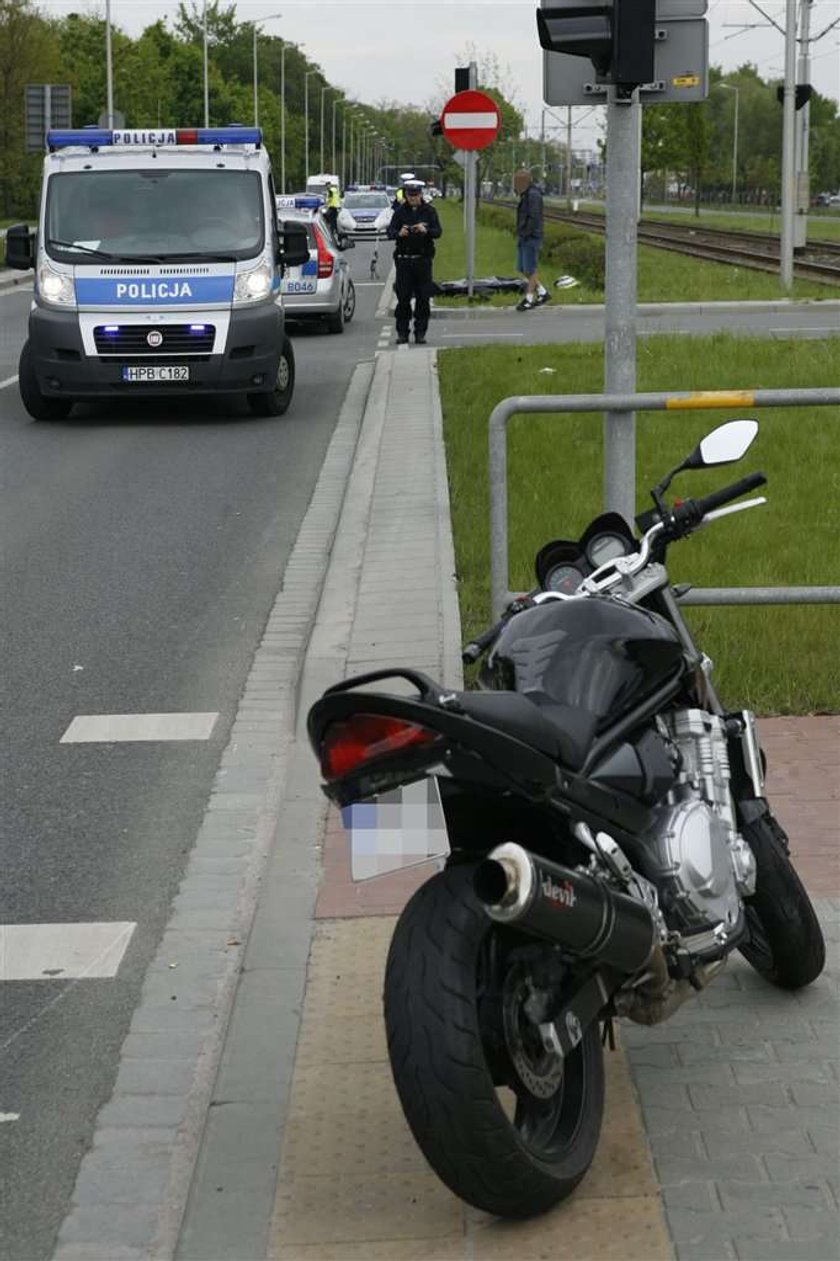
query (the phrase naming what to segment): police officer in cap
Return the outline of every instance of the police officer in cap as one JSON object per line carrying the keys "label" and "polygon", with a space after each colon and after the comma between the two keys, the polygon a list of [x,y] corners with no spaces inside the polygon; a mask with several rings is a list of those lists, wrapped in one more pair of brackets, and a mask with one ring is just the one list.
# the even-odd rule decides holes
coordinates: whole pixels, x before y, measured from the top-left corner
{"label": "police officer in cap", "polygon": [[424,185],[422,181],[414,179],[403,184],[404,199],[395,207],[386,235],[395,242],[396,295],[397,303],[395,317],[398,346],[407,344],[412,317],[412,301],[414,338],[416,345],[425,344],[430,311],[430,299],[434,289],[432,277],[432,261],[435,251],[434,240],[440,237],[442,229],[437,213],[432,205],[424,201],[422,193]]}

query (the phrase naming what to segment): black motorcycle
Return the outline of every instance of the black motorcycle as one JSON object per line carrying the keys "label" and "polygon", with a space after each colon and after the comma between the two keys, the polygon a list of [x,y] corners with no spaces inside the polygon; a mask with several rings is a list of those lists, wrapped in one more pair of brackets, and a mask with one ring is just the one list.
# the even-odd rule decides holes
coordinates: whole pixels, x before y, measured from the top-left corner
{"label": "black motorcycle", "polygon": [[[390,1064],[406,1118],[427,1160],[452,1191],[482,1210],[512,1218],[542,1213],[571,1193],[594,1158],[602,1121],[604,1090],[603,1044],[611,1040],[616,1016],[647,1024],[660,1023],[713,978],[736,948],[770,983],[791,991],[814,981],[824,966],[824,943],[816,915],[789,858],[788,841],[764,799],[764,759],[751,712],[724,708],[711,682],[711,664],[691,636],[664,564],[668,545],[721,516],[766,502],[762,497],[723,508],[767,480],[759,472],[706,497],[669,506],[663,497],[677,471],[737,461],[758,432],[756,421],[734,421],[717,428],[651,492],[655,508],[637,519],[640,539],[617,513],[601,514],[578,541],[554,540],[536,558],[537,587],[465,651],[465,661],[484,657],[479,690],[453,691],[410,669],[377,671],[330,687],[309,713],[309,736],[321,763],[327,796],[344,806],[432,776],[439,788],[450,848],[445,865],[410,900],[396,926],[387,961],[384,1002]],[[360,690],[390,678],[412,694]]]}

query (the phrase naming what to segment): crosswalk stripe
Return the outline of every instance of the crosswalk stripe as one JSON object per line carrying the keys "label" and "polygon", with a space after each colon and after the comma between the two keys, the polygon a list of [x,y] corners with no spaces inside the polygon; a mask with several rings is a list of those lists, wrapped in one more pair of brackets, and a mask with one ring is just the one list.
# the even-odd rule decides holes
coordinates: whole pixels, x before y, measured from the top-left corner
{"label": "crosswalk stripe", "polygon": [[21,981],[114,978],[136,927],[136,922],[105,922],[0,925],[0,981]]}
{"label": "crosswalk stripe", "polygon": [[204,740],[209,739],[218,716],[218,712],[189,713],[85,715],[76,715],[61,738],[61,743],[88,743],[146,741],[177,741]]}

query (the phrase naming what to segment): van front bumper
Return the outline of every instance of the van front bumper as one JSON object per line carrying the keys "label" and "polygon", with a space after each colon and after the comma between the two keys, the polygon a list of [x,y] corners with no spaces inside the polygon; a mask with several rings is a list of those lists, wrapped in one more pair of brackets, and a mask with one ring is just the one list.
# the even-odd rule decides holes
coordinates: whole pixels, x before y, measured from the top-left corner
{"label": "van front bumper", "polygon": [[[192,355],[188,353],[163,356],[153,354],[89,355],[84,350],[77,311],[34,306],[29,319],[29,347],[39,389],[45,396],[70,398],[168,396],[268,391],[275,382],[284,334],[284,315],[281,307],[272,301],[255,307],[231,310],[227,341],[223,354]],[[150,367],[161,365],[188,366],[190,379],[183,381],[125,381],[122,371],[127,367]],[[103,324],[118,317],[107,311],[100,316]],[[212,321],[212,312],[202,311],[201,318]]]}

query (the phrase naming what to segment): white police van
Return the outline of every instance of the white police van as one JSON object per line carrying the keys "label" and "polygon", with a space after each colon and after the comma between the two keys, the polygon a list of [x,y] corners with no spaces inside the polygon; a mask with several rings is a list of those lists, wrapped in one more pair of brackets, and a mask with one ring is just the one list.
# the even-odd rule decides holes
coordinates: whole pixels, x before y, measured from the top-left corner
{"label": "white police van", "polygon": [[253,413],[266,417],[285,413],[294,390],[294,354],[284,326],[281,281],[284,270],[309,260],[305,229],[299,222],[278,222],[271,168],[259,129],[237,126],[201,129],[48,131],[39,223],[35,233],[23,224],[7,230],[6,261],[10,267],[35,269],[34,299],[19,367],[19,387],[24,406],[35,419],[62,419],[79,399],[246,394]]}

